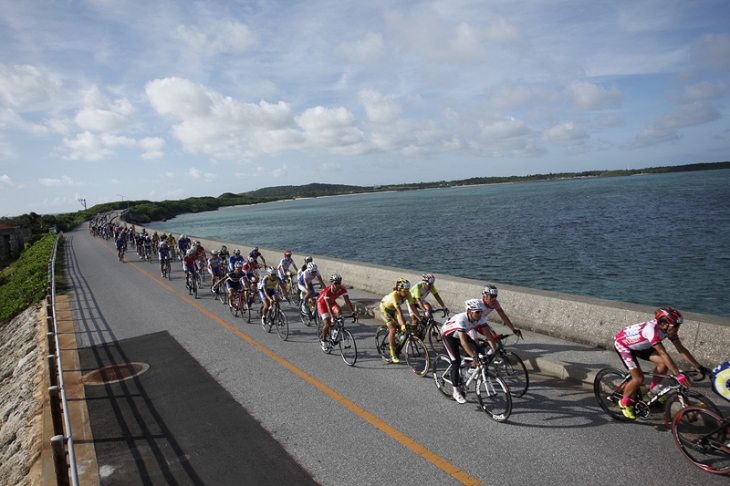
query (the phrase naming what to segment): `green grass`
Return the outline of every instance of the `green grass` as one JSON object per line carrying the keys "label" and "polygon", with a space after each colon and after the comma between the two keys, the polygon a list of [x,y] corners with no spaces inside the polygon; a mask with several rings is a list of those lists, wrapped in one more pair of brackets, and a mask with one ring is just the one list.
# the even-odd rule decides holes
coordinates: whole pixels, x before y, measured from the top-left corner
{"label": "green grass", "polygon": [[48,264],[50,260],[56,235],[50,233],[45,235],[23,251],[18,259],[0,274],[0,327],[4,326],[13,318],[21,313],[30,306],[36,304],[45,298],[46,286],[48,279]]}

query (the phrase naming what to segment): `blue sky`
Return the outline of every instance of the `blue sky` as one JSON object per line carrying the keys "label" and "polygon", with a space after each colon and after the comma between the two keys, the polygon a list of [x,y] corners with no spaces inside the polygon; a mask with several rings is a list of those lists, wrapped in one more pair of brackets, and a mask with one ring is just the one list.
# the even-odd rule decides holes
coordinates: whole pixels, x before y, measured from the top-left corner
{"label": "blue sky", "polygon": [[351,1],[156,1],[152,0],[0,1],[0,216],[69,212],[81,209],[80,197],[89,205],[125,199],[176,199],[315,182],[369,185],[600,169],[620,169],[730,160],[729,86],[730,82],[730,2],[723,0],[617,0]]}

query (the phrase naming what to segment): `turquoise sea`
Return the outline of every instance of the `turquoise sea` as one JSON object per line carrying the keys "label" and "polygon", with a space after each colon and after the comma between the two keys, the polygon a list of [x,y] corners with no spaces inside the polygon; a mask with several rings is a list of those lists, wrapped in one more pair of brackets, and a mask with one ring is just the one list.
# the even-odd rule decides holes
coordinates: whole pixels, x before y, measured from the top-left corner
{"label": "turquoise sea", "polygon": [[490,185],[303,199],[223,209],[213,212],[183,215],[163,223],[153,223],[158,230],[240,242],[242,251],[254,244],[268,248],[291,249],[300,262],[302,254],[313,254],[482,280],[497,284],[507,284],[653,306],[673,306],[685,311],[730,317],[730,300],[727,295],[730,284],[730,170],[721,170],[619,177]]}

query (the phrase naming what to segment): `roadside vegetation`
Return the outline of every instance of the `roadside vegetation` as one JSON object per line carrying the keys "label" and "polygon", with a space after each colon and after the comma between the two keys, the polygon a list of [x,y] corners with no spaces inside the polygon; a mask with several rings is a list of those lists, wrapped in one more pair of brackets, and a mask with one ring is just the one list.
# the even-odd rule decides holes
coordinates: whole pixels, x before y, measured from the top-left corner
{"label": "roadside vegetation", "polygon": [[45,297],[48,278],[48,267],[56,234],[46,233],[21,253],[18,259],[0,273],[0,327],[4,327],[11,319],[24,311],[30,306],[38,303]]}

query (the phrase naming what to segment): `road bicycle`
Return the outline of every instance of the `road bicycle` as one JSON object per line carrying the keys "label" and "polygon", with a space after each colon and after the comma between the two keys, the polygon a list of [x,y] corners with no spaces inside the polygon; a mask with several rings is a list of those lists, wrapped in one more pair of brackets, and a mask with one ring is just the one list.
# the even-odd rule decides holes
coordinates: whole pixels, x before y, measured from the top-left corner
{"label": "road bicycle", "polygon": [[[400,356],[401,352],[404,352],[406,361],[410,369],[418,376],[424,376],[428,373],[430,365],[430,356],[423,342],[415,333],[414,326],[407,325],[405,331],[398,329],[395,336],[395,352],[396,356]],[[382,325],[377,328],[375,336],[376,348],[383,361],[387,363],[391,363],[391,357],[389,341],[389,329],[387,325]]]}
{"label": "road bicycle", "polygon": [[[334,347],[338,346],[342,358],[345,363],[350,366],[354,366],[357,360],[357,348],[355,339],[349,330],[345,329],[344,317],[340,316],[332,320],[328,331],[328,335],[325,341],[327,345],[323,351],[329,355]],[[321,338],[323,326],[321,319],[318,323],[318,339]],[[353,323],[357,323],[357,318],[355,314],[351,314],[348,318],[352,318]]]}
{"label": "road bicycle", "polygon": [[123,247],[118,250],[118,259],[120,262],[124,262],[125,248]]}
{"label": "road bicycle", "polygon": [[[248,315],[247,319],[250,323],[250,307],[248,307],[244,294],[243,290],[235,290],[233,294],[232,298],[229,303],[227,293],[225,296],[225,300],[229,307],[230,312],[235,316],[233,317],[238,317],[240,312],[241,317],[247,314]],[[223,286],[219,283],[219,289]]]}
{"label": "road bicycle", "polygon": [[301,304],[301,296],[297,281],[295,276],[289,275],[284,281],[287,291],[289,298],[289,302],[298,308]]}
{"label": "road bicycle", "polygon": [[[493,420],[500,422],[506,421],[512,413],[512,398],[509,387],[502,378],[487,367],[488,357],[480,354],[476,367],[471,366],[474,361],[471,357],[462,358],[459,371],[459,384],[456,385],[465,398],[471,388],[476,395],[481,409]],[[433,376],[437,389],[447,397],[453,399],[454,386],[451,379],[451,371],[454,363],[448,355],[440,354],[436,358],[433,368]]]}
{"label": "road bicycle", "polygon": [[281,310],[280,307],[280,300],[277,296],[273,296],[271,300],[272,300],[270,307],[266,314],[262,313],[261,320],[263,329],[268,333],[272,328],[276,329],[277,333],[282,340],[287,340],[289,331],[287,318]]}
{"label": "road bicycle", "polygon": [[171,261],[170,257],[166,257],[165,260],[163,267],[163,278],[168,278],[168,280],[171,280]]}
{"label": "road bicycle", "polygon": [[432,309],[428,316],[420,322],[423,322],[424,329],[423,334],[419,336],[424,342],[428,342],[430,349],[436,354],[443,352],[444,348],[442,342],[441,327],[442,325],[434,320],[433,315],[436,312],[443,312],[443,318],[448,318],[449,312],[443,309]]}
{"label": "road bicycle", "polygon": [[189,291],[189,295],[193,295],[196,300],[198,297],[198,290],[201,284],[199,274],[198,272],[193,272],[189,277],[186,285]]}
{"label": "road bicycle", "polygon": [[320,325],[322,321],[317,308],[316,301],[318,293],[314,293],[307,301],[304,305],[307,306],[303,310],[301,302],[298,306],[300,317],[302,323],[309,327],[315,324]]}
{"label": "road bicycle", "polygon": [[[664,403],[664,420],[666,425],[671,428],[672,420],[680,409],[690,406],[697,406],[708,409],[721,416],[719,409],[705,396],[680,384],[675,377],[666,374],[648,373],[652,378],[657,377],[664,379],[657,394],[644,395],[640,387],[633,396],[634,404],[634,412],[637,417],[644,419],[648,417],[653,406]],[[623,391],[632,376],[627,372],[612,368],[607,368],[599,371],[594,380],[594,394],[601,409],[614,419],[622,421],[630,420],[623,415],[619,403],[623,396]],[[682,372],[694,381],[698,382],[704,380],[705,374],[699,371],[694,370]],[[695,379],[693,378],[700,373],[701,378]]]}
{"label": "road bicycle", "polygon": [[515,353],[505,348],[508,341],[512,338],[517,342],[521,337],[514,334],[499,334],[493,333],[497,345],[497,349],[495,353],[488,356],[488,369],[496,373],[502,377],[507,384],[513,397],[523,397],[529,388],[529,375],[526,367],[522,359]]}
{"label": "road bicycle", "polygon": [[715,412],[704,407],[690,406],[680,410],[674,417],[671,430],[675,443],[684,456],[694,465],[707,472],[720,475],[730,474],[730,420]]}

